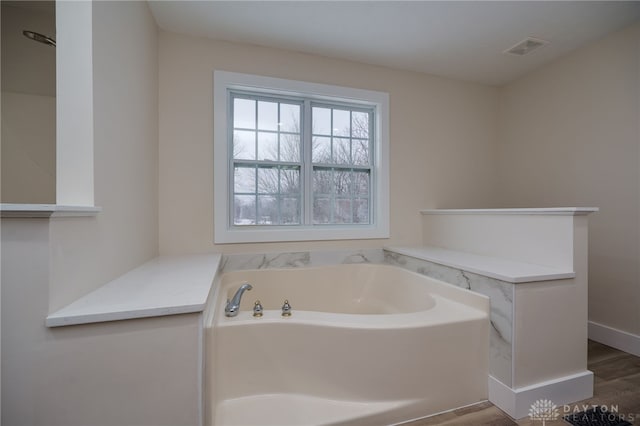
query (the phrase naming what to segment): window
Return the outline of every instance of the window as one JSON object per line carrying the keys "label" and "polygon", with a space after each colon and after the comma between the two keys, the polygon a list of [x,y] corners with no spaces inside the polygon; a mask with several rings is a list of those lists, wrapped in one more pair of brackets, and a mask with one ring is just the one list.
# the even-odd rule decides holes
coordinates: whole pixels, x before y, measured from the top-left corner
{"label": "window", "polygon": [[388,148],[387,133],[388,95],[378,92],[217,71],[214,77],[214,165],[215,243],[347,239],[388,237]]}
{"label": "window", "polygon": [[232,138],[230,145],[233,174],[232,221],[234,226],[250,226],[299,225],[304,222],[301,216],[302,212],[303,190],[301,185],[303,168],[302,149],[302,115],[303,103],[296,101],[230,92],[232,124]]}

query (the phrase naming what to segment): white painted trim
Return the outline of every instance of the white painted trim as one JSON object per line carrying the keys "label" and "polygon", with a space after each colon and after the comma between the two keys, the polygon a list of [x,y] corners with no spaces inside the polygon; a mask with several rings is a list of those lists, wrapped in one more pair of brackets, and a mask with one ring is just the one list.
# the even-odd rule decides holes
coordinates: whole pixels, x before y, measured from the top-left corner
{"label": "white painted trim", "polygon": [[[389,238],[389,93],[307,82],[236,73],[216,70],[214,74],[214,157],[214,239],[214,243],[241,243],[264,242]],[[267,93],[277,92],[284,95],[311,97],[318,100],[334,101],[338,98],[356,104],[375,106],[377,110],[376,131],[379,140],[375,154],[376,159],[375,205],[373,211],[373,224],[366,226],[292,226],[238,229],[229,227],[229,183],[227,131],[228,101],[227,103],[228,89],[241,89]]]}
{"label": "white painted trim", "polygon": [[493,209],[427,209],[419,211],[423,215],[463,214],[472,215],[488,215],[492,214],[511,215],[567,215],[574,216],[587,215],[594,212],[598,212],[600,208],[592,207],[557,207],[553,208],[515,208]]}
{"label": "white painted trim", "polygon": [[56,115],[56,204],[81,206],[94,204],[94,145],[93,78],[93,35],[92,30],[93,16],[92,1],[56,1]]}
{"label": "white painted trim", "polygon": [[488,387],[489,401],[511,416],[515,418],[515,399],[514,390],[509,387],[490,375],[489,374],[488,383]]}
{"label": "white painted trim", "polygon": [[573,375],[566,376],[520,388],[512,389],[492,376],[489,376],[489,401],[515,419],[521,419],[528,416],[530,407],[538,400],[545,399],[552,401],[557,406],[573,403],[593,397],[593,385],[594,377],[591,371],[587,370]]}
{"label": "white painted trim", "polygon": [[18,204],[2,203],[0,206],[0,216],[4,218],[37,218],[60,217],[88,217],[95,216],[102,210],[101,207],[91,206],[68,206],[49,204]]}
{"label": "white painted trim", "polygon": [[588,333],[589,339],[593,340],[631,354],[636,356],[640,356],[640,336],[611,327],[596,322],[590,321],[588,323]]}
{"label": "white painted trim", "polygon": [[197,426],[204,426],[205,406],[205,379],[206,381],[205,372],[205,358],[206,360],[205,345],[206,339],[205,335],[206,329],[204,325],[205,317],[204,312],[199,314],[198,327],[198,357],[196,377],[198,377],[197,384],[198,403],[197,404]]}

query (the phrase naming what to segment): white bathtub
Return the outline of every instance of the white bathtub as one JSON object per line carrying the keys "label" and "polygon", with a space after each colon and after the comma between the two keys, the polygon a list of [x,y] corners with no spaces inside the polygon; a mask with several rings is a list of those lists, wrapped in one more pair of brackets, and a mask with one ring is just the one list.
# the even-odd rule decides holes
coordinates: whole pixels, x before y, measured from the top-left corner
{"label": "white bathtub", "polygon": [[[489,319],[489,299],[445,283],[392,266],[367,264],[272,270],[256,270],[225,273],[221,279],[212,327],[209,331],[206,364],[206,424],[223,426],[284,425],[396,424],[487,399]],[[254,290],[245,292],[239,314],[232,318],[224,317],[224,304],[244,281],[251,283]],[[257,298],[264,306],[264,317],[254,319],[251,308]],[[280,307],[287,298],[293,309],[291,317],[282,317]]]}

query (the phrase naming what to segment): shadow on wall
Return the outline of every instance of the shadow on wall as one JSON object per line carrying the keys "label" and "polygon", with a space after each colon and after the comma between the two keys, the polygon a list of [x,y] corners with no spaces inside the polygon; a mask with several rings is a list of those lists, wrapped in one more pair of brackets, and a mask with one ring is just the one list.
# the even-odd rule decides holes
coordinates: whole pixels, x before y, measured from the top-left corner
{"label": "shadow on wall", "polygon": [[56,204],[56,54],[55,47],[36,36],[29,38],[24,35],[24,30],[39,34],[55,40],[55,1],[35,2],[2,1],[1,12],[2,89],[1,94],[2,129],[1,136],[1,203]]}

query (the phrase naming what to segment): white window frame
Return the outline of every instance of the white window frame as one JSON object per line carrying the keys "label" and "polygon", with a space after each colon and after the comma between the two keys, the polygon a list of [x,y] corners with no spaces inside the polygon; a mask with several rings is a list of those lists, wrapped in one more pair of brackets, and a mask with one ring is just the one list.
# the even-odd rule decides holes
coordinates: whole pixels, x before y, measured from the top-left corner
{"label": "white window frame", "polygon": [[[214,74],[214,243],[245,243],[324,240],[389,238],[389,97],[388,93],[359,89],[216,70]],[[329,102],[343,102],[375,108],[374,133],[374,154],[375,162],[373,168],[375,179],[372,183],[371,196],[371,223],[367,225],[358,224],[263,226],[232,226],[231,214],[232,192],[230,186],[232,170],[229,166],[228,119],[231,115],[229,97],[230,90],[240,90],[259,93],[311,98],[318,101]]]}

